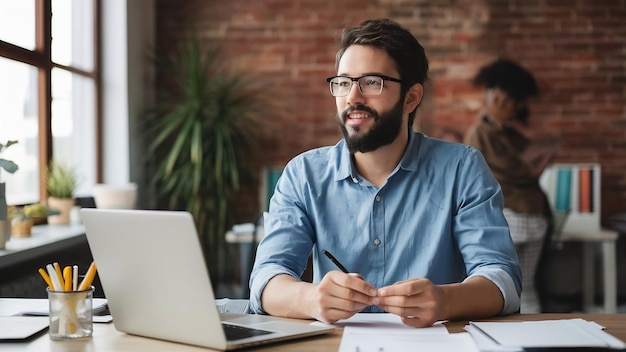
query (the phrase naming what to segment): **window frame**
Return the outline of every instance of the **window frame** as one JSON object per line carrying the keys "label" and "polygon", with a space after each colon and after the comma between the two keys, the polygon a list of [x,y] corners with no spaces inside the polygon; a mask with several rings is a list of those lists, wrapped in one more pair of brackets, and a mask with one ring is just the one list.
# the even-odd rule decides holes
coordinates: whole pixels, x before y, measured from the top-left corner
{"label": "window frame", "polygon": [[92,0],[93,16],[93,51],[93,69],[88,71],[75,67],[58,64],[53,62],[51,57],[52,33],[52,0],[35,0],[35,49],[31,50],[0,40],[0,56],[7,59],[29,64],[37,69],[38,83],[37,92],[38,120],[39,132],[38,136],[39,166],[39,192],[40,200],[48,199],[45,187],[45,171],[54,155],[52,143],[51,115],[52,96],[51,73],[53,68],[61,69],[84,77],[93,80],[94,85],[96,152],[95,158],[96,172],[96,182],[100,182],[102,178],[102,89],[101,28],[101,11],[100,0]]}

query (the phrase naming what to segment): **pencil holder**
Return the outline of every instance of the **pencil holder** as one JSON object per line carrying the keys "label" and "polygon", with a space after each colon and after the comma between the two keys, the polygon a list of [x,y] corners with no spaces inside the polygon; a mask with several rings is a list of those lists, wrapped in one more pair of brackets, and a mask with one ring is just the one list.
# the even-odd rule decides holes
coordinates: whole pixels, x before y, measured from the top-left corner
{"label": "pencil holder", "polygon": [[49,317],[50,321],[49,328],[49,335],[51,339],[75,339],[89,337],[92,335],[93,328],[92,315],[92,303],[94,287],[90,286],[87,290],[79,291],[53,291],[47,288],[49,303]]}

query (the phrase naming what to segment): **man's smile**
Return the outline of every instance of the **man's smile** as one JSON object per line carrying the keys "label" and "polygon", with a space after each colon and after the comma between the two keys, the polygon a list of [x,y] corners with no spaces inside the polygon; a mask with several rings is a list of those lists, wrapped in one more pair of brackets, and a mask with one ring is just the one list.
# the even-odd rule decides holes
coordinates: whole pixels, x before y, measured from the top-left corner
{"label": "man's smile", "polygon": [[367,112],[361,110],[358,110],[350,112],[346,115],[345,121],[345,124],[349,126],[355,126],[363,124],[373,119],[373,115]]}

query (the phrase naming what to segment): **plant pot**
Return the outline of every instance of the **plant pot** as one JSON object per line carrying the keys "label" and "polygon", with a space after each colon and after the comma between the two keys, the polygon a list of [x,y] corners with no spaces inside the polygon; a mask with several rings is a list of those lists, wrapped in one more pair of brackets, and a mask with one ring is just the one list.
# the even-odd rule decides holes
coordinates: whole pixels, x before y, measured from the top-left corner
{"label": "plant pot", "polygon": [[131,183],[124,185],[120,185],[98,184],[94,185],[92,191],[96,207],[102,209],[134,209],[136,205],[137,195],[137,185],[133,183]]}
{"label": "plant pot", "polygon": [[47,224],[47,216],[34,216],[32,217],[34,225],[38,225]]}
{"label": "plant pot", "polygon": [[57,210],[61,213],[57,215],[52,215],[48,216],[48,224],[70,224],[70,216],[71,210],[75,203],[74,199],[70,198],[63,198],[49,197],[47,205],[51,209]]}
{"label": "plant pot", "polygon": [[32,233],[32,227],[34,223],[33,219],[28,219],[24,220],[20,219],[13,219],[11,223],[11,237],[30,237]]}
{"label": "plant pot", "polygon": [[8,214],[9,214],[5,196],[5,183],[0,183],[0,249],[5,249],[5,243],[9,240],[11,228],[10,226],[10,222]]}

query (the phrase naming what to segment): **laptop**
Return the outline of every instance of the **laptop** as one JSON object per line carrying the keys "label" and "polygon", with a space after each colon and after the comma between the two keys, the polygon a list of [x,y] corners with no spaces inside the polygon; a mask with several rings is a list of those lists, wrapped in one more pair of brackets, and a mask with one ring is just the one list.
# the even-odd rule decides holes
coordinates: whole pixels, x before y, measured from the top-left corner
{"label": "laptop", "polygon": [[263,315],[247,314],[219,314],[209,276],[191,213],[180,211],[89,209],[84,207],[80,212],[86,231],[87,238],[116,329],[125,333],[223,350],[229,350],[292,339],[329,333],[334,330],[334,326],[320,326]]}

